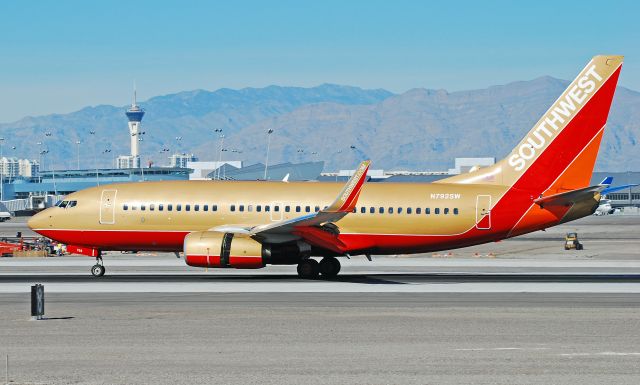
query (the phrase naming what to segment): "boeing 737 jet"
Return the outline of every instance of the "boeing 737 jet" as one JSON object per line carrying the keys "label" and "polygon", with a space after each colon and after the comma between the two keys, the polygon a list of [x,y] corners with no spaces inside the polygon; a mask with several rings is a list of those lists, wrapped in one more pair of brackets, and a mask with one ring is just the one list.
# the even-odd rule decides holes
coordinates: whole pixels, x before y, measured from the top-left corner
{"label": "boeing 737 jet", "polygon": [[602,185],[589,185],[623,60],[623,56],[595,56],[507,157],[493,165],[431,183],[365,183],[369,162],[362,162],[346,185],[331,183],[245,181],[170,181],[117,184],[94,187],[68,195],[58,206],[46,209],[28,220],[29,227],[46,237],[67,244],[69,251],[95,257],[98,261],[91,271],[96,277],[105,274],[101,253],[107,250],[150,250],[183,252],[188,265],[197,267],[254,269],[270,265],[296,264],[298,273],[303,278],[335,277],[340,269],[339,257],[354,255],[419,253],[458,248],[496,241],[547,228],[593,214],[599,204]]}

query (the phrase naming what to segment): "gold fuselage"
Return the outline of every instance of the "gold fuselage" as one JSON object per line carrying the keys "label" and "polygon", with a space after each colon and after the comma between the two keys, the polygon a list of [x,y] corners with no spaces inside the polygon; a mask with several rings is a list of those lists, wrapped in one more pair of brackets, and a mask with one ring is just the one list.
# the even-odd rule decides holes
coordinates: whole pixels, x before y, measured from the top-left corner
{"label": "gold fuselage", "polygon": [[[307,215],[330,204],[343,186],[339,183],[309,182],[297,182],[167,181],[105,185],[70,194],[65,200],[78,202],[73,208],[52,207],[42,212],[30,221],[30,226],[35,229],[55,231],[48,235],[55,239],[60,230],[89,233],[96,231],[111,233],[166,233],[204,231],[220,226],[239,225],[260,225]],[[336,223],[342,236],[356,236],[369,237],[370,241],[357,243],[380,253],[407,252],[429,250],[427,237],[456,237],[474,228],[479,220],[490,212],[492,203],[496,203],[508,188],[504,186],[451,184],[443,183],[426,184],[414,183],[370,183],[364,185],[355,210]],[[405,247],[397,247],[397,242],[380,241],[386,236],[415,236],[424,238],[424,242],[413,242]],[[133,234],[129,242],[125,236],[117,248],[112,245],[86,245],[112,249],[144,249]],[[113,205],[105,210],[105,193],[113,198],[107,205]],[[174,244],[169,250],[181,250],[182,244]],[[148,249],[167,249],[148,244]],[[480,197],[487,207],[478,207]],[[61,234],[59,241],[69,243]],[[490,229],[485,229],[484,235],[489,235]],[[203,211],[204,205],[208,205],[208,211]],[[177,211],[177,205],[181,205],[181,211]],[[488,236],[485,242],[494,239]],[[172,204],[172,211],[166,210]],[[197,204],[200,211],[194,211]],[[158,210],[162,203],[163,211]]]}

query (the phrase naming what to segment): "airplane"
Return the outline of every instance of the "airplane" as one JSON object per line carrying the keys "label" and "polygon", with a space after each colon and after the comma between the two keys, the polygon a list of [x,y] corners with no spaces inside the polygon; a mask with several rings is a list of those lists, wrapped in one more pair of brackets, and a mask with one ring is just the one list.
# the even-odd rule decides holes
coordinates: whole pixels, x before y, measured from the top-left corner
{"label": "airplane", "polygon": [[194,267],[253,269],[271,265],[297,265],[298,276],[306,279],[335,278],[340,270],[339,257],[433,252],[497,241],[540,230],[590,215],[598,208],[604,185],[589,185],[624,57],[600,55],[593,58],[527,134],[507,156],[493,165],[430,183],[365,183],[370,162],[363,161],[346,184],[268,181],[166,181],[103,185],[70,194],[58,205],[38,213],[28,221],[28,226],[39,234],[68,245],[67,251],[97,258],[90,272],[98,277],[106,273],[101,253],[108,250],[184,252],[185,263]]}
{"label": "airplane", "polygon": [[600,216],[613,214],[616,208],[611,205],[611,200],[607,198],[607,194],[614,192],[623,190],[632,187],[638,186],[638,184],[630,184],[612,187],[613,177],[608,176],[599,184],[606,187],[600,192],[601,198],[598,206],[593,215]]}

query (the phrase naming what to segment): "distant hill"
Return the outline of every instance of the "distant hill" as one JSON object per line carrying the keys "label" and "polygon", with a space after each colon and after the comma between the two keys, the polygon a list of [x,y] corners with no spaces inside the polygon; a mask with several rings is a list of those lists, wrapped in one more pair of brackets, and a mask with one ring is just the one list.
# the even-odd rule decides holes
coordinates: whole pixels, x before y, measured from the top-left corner
{"label": "distant hill", "polygon": [[[371,157],[374,168],[426,170],[441,170],[452,167],[454,157],[477,156],[502,157],[508,153],[566,87],[569,82],[548,76],[484,89],[449,93],[443,90],[416,89],[397,95],[384,90],[365,90],[354,87],[324,85],[312,88],[276,87],[236,90],[222,89],[212,92],[200,90],[152,98],[140,105],[148,111],[142,123],[147,135],[141,149],[145,155],[160,164],[166,163],[166,155],[158,152],[164,146],[176,149],[175,136],[182,136],[181,150],[193,152],[203,160],[218,158],[219,141],[211,130],[222,127],[225,132],[225,147],[242,151],[224,153],[231,158],[257,162],[264,162],[267,129],[273,129],[269,162],[326,160],[326,170],[354,167],[358,160]],[[53,131],[57,140],[47,144],[59,168],[75,165],[75,142],[78,138],[89,145],[81,151],[89,157],[91,167],[93,152],[104,167],[110,157],[99,152],[110,145],[115,153],[127,153],[129,144],[124,107],[98,106],[86,108],[71,114],[26,118],[14,123],[0,125],[8,145],[19,145],[18,151],[25,153],[30,146],[32,157],[38,152],[34,143],[43,139],[45,130]],[[619,87],[617,91],[597,165],[598,170],[640,170],[640,160],[637,156],[640,133],[640,93]],[[101,142],[95,148],[88,133],[92,128]]]}

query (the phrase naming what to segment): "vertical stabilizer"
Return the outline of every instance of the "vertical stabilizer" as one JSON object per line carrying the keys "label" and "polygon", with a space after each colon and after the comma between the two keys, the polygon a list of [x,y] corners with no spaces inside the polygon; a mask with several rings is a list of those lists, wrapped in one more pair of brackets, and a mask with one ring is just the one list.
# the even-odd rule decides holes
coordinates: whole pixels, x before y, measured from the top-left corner
{"label": "vertical stabilizer", "polygon": [[466,174],[444,179],[441,183],[486,184],[497,184],[517,187],[539,195],[552,188],[558,190],[569,190],[588,186],[593,170],[604,128],[609,112],[623,60],[623,56],[610,56],[603,55],[594,57],[507,157],[494,165]]}

